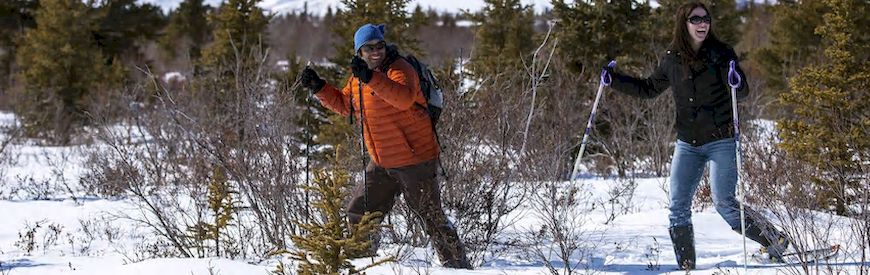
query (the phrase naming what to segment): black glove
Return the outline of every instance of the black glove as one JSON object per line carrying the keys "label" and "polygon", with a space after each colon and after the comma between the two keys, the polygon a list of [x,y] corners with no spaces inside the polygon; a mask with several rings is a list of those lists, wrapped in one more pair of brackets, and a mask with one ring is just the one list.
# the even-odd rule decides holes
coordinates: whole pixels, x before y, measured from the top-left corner
{"label": "black glove", "polygon": [[311,68],[306,66],[304,70],[301,72],[301,76],[300,85],[304,88],[308,90],[313,94],[315,94],[319,91],[325,86],[326,82],[318,76],[316,72]]}
{"label": "black glove", "polygon": [[365,83],[368,83],[371,79],[373,75],[373,70],[369,69],[368,65],[364,60],[357,56],[352,59],[351,66],[353,75]]}

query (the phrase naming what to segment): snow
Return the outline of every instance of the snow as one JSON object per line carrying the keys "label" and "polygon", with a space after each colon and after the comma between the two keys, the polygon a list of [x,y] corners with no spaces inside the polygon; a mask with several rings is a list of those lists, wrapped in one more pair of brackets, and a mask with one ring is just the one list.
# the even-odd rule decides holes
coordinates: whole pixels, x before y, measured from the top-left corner
{"label": "snow", "polygon": [[[17,161],[3,164],[0,185],[0,274],[29,275],[64,274],[112,275],[119,274],[199,275],[212,274],[268,274],[280,260],[289,266],[294,265],[289,259],[276,257],[261,261],[214,258],[150,258],[142,252],[158,238],[146,229],[123,217],[136,215],[142,211],[128,199],[111,199],[88,197],[81,193],[78,181],[84,172],[84,146],[48,147],[29,144],[17,144],[8,149]],[[630,201],[620,201],[625,205],[615,206],[609,202],[608,192],[626,182],[613,179],[588,177],[574,182],[517,183],[552,186],[559,190],[576,187],[585,199],[563,217],[577,225],[575,229],[584,246],[571,256],[571,265],[579,264],[579,273],[626,274],[683,274],[675,269],[673,252],[667,230],[667,178],[639,178]],[[711,206],[693,214],[698,255],[698,274],[743,274],[743,238],[732,231]],[[544,261],[518,252],[485,257],[482,266],[470,272],[440,267],[431,247],[411,248],[412,252],[398,262],[375,267],[366,273],[374,274],[549,274]],[[535,213],[535,205],[527,203],[507,218],[514,221],[505,232],[510,235],[522,235],[541,226],[541,216]],[[816,213],[814,218],[819,224],[832,224],[833,240],[852,247],[847,219]],[[748,274],[774,274],[794,272],[795,266],[765,265],[751,263]],[[53,193],[36,198],[26,190],[11,191],[16,187],[41,182],[58,187]],[[846,249],[847,253],[838,258],[846,272],[856,272],[860,251]],[[0,126],[16,123],[14,116],[0,112]],[[380,250],[381,256],[407,248],[389,244]],[[27,252],[25,234],[34,229],[33,248]],[[539,240],[533,245],[546,250],[552,247],[550,242]],[[371,259],[358,259],[353,262],[358,267],[367,265]],[[554,256],[549,262],[557,267],[565,265]],[[747,242],[749,251],[758,250],[759,244]],[[760,125],[773,128],[772,123],[761,121]],[[542,195],[548,188],[539,188]]]}
{"label": "snow", "polygon": [[172,72],[169,72],[165,73],[163,77],[163,81],[167,83],[174,81],[185,81],[186,77],[180,72],[174,72],[176,71]]}

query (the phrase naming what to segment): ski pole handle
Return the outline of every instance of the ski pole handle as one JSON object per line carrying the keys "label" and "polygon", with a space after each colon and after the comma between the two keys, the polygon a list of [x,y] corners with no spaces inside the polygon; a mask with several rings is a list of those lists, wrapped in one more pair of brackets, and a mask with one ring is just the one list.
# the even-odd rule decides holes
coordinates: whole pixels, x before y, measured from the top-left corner
{"label": "ski pole handle", "polygon": [[736,61],[732,59],[729,63],[728,82],[730,87],[737,89],[741,84],[742,80],[739,74],[736,69]]}
{"label": "ski pole handle", "polygon": [[[601,83],[605,86],[609,86],[612,82],[612,78],[611,76],[606,69],[602,69],[600,76],[600,83]],[[615,68],[616,64],[616,60],[611,60],[606,66],[612,69]]]}

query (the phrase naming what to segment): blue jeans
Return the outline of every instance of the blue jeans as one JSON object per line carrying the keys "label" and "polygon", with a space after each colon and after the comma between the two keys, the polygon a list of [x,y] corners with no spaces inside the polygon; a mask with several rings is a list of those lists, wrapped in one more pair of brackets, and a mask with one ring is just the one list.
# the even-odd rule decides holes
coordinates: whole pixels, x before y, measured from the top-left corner
{"label": "blue jeans", "polygon": [[710,162],[710,172],[712,197],[716,210],[725,221],[735,230],[740,230],[740,205],[735,196],[737,180],[736,151],[735,138],[726,138],[695,147],[688,143],[677,140],[671,167],[670,186],[670,213],[669,218],[671,227],[691,225],[691,210],[693,198],[707,163]]}

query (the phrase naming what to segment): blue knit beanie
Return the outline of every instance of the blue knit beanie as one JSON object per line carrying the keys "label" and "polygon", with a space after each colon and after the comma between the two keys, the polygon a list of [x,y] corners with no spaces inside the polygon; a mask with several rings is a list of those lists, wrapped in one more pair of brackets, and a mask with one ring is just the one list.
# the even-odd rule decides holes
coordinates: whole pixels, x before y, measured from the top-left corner
{"label": "blue knit beanie", "polygon": [[367,42],[373,40],[384,40],[385,26],[384,24],[376,25],[369,24],[365,24],[357,30],[354,36],[354,42],[355,52],[358,52],[363,45]]}

